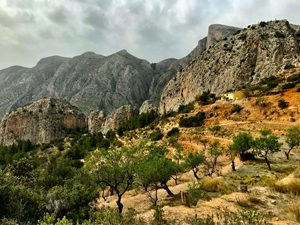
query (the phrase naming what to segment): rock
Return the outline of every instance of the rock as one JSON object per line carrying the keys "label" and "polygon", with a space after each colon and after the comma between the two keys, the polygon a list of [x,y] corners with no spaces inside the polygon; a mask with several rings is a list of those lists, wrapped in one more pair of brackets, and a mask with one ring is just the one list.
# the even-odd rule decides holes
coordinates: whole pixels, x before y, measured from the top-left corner
{"label": "rock", "polygon": [[[125,49],[107,57],[90,52],[71,58],[64,58],[56,56],[45,58],[40,60],[34,68],[11,67],[0,71],[0,119],[6,113],[10,111],[34,101],[47,97],[64,98],[84,112],[87,116],[91,110],[102,110],[107,114],[124,105],[130,104],[134,107],[140,107],[143,102],[150,97],[150,87],[170,65],[175,59],[168,60],[157,65],[157,70],[146,60],[139,59],[129,54]],[[160,93],[163,87],[158,86]]]}
{"label": "rock", "polygon": [[127,120],[133,116],[138,114],[138,110],[130,105],[126,105],[121,107],[109,114],[105,117],[103,116],[103,112],[99,111],[92,111],[87,120],[88,122],[88,128],[91,133],[94,133],[100,131],[104,134],[106,134],[110,129],[114,130],[118,128],[118,127],[123,121]]}
{"label": "rock", "polygon": [[96,133],[100,131],[103,124],[105,120],[104,112],[102,111],[97,110],[93,110],[87,118],[87,122],[88,128],[91,133]]}
{"label": "rock", "polygon": [[35,102],[21,108],[19,108],[5,115],[0,124],[0,143],[4,145],[9,145],[14,143],[18,140],[30,140],[33,144],[46,143],[56,139],[64,138],[70,129],[86,129],[85,117],[83,113],[77,108],[73,106],[68,102],[66,100],[50,98],[46,98]]}
{"label": "rock", "polygon": [[229,26],[218,24],[214,24],[209,26],[207,39],[206,48],[207,49],[211,46],[220,41],[231,36],[241,30],[241,28],[240,28]]}
{"label": "rock", "polygon": [[146,102],[145,100],[139,110],[139,114],[143,113],[147,113],[147,112],[152,110],[156,111],[158,110],[157,107],[156,107],[148,100],[146,100]]}
{"label": "rock", "polygon": [[199,55],[195,61],[191,63],[175,76],[165,87],[161,95],[161,99],[159,109],[160,113],[172,111],[177,111],[180,105],[185,105],[193,101],[196,95],[208,90],[219,95],[225,93],[229,90],[236,90],[248,84],[256,84],[263,78],[278,74],[282,72],[285,65],[290,64],[297,66],[299,65],[300,50],[299,43],[299,38],[294,29],[290,27],[288,21],[283,20],[281,21],[273,21],[269,22],[264,26],[257,24],[243,30],[238,34],[231,36],[225,40],[220,41]]}

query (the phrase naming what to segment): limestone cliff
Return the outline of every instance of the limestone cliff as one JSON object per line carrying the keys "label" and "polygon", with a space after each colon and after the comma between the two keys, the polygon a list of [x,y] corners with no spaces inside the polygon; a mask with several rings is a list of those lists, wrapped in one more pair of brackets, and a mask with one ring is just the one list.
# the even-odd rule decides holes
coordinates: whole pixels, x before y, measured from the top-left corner
{"label": "limestone cliff", "polygon": [[4,145],[9,145],[19,140],[25,140],[29,139],[34,144],[51,142],[51,140],[58,139],[65,137],[69,129],[82,129],[86,128],[85,117],[83,113],[78,109],[65,100],[51,98],[47,98],[35,102],[26,106],[17,109],[5,115],[0,124],[0,143]]}
{"label": "limestone cliff", "polygon": [[106,134],[110,129],[114,130],[117,129],[121,122],[127,120],[131,117],[138,114],[138,110],[130,105],[125,105],[112,112],[105,117],[103,113],[103,111],[92,111],[88,118],[87,117],[88,128],[91,133],[95,133],[100,131],[104,134]]}
{"label": "limestone cliff", "polygon": [[276,75],[282,71],[285,65],[289,64],[298,65],[300,56],[299,35],[289,24],[287,20],[273,21],[250,26],[239,33],[224,39],[211,46],[174,77],[166,86],[162,92],[159,112],[177,110],[180,105],[193,101],[196,95],[208,90],[217,94],[221,94],[231,89],[238,89],[248,84],[255,84],[265,77]]}

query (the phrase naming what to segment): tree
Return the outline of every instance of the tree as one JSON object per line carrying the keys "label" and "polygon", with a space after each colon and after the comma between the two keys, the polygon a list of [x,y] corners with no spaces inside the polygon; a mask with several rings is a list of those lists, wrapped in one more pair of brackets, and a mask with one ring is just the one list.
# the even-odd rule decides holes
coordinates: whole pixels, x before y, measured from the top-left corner
{"label": "tree", "polygon": [[184,163],[186,168],[191,169],[193,170],[194,176],[196,179],[200,179],[197,174],[199,170],[199,166],[204,162],[204,155],[202,153],[196,152],[195,153],[189,152],[187,156],[184,159],[185,163]]}
{"label": "tree", "polygon": [[243,132],[241,133],[240,133],[236,136],[233,137],[233,148],[236,149],[237,153],[238,151],[241,157],[243,161],[244,160],[246,159],[245,154],[245,152],[251,149],[251,143],[253,139],[250,133]]}
{"label": "tree", "polygon": [[210,145],[205,152],[205,149],[203,155],[204,155],[204,159],[203,163],[205,167],[207,175],[210,176],[214,173],[216,168],[217,162],[218,157],[222,155],[224,151],[224,147],[220,146],[220,144],[218,140],[217,140],[210,144]]}
{"label": "tree", "polygon": [[98,154],[94,156],[95,158],[93,162],[98,162],[98,167],[95,173],[98,184],[104,184],[104,188],[108,187],[115,191],[118,197],[117,202],[118,208],[121,215],[123,209],[123,205],[121,202],[122,197],[125,193],[127,191],[131,188],[134,180],[134,174],[133,165],[134,159],[133,155],[134,149],[130,149],[125,147],[120,150],[113,149],[109,151],[103,150]]}
{"label": "tree", "polygon": [[235,158],[238,153],[238,152],[235,148],[233,144],[231,144],[227,146],[227,151],[230,157],[231,163],[232,163],[231,168],[232,166],[232,171],[236,171],[235,166]]}
{"label": "tree", "polygon": [[269,129],[263,129],[259,131],[262,136],[267,137],[267,136],[272,134],[272,131]]}
{"label": "tree", "polygon": [[278,107],[282,109],[282,110],[288,107],[289,103],[282,99],[278,101]]}
{"label": "tree", "polygon": [[212,132],[213,136],[215,137],[216,134],[221,130],[221,126],[215,126],[207,128]]}
{"label": "tree", "polygon": [[[135,171],[137,183],[144,188],[153,204],[156,205],[158,199],[157,192],[160,188],[166,190],[169,195],[172,196],[174,195],[169,188],[167,184],[176,169],[177,165],[174,161],[165,157],[165,155],[170,151],[164,146],[156,146],[152,144],[148,147],[139,149],[138,159],[135,165]],[[150,193],[154,190],[154,195]]]}
{"label": "tree", "polygon": [[175,154],[173,154],[173,158],[175,161],[177,165],[178,166],[173,168],[175,168],[174,174],[171,176],[173,180],[174,180],[176,185],[178,184],[177,180],[178,180],[182,177],[183,173],[181,172],[183,172],[183,168],[180,164],[180,160],[184,159],[183,158],[183,155],[182,150],[183,152],[183,147],[181,145],[177,144],[175,146]]}
{"label": "tree", "polygon": [[268,160],[268,156],[269,152],[271,154],[280,151],[281,145],[283,144],[278,142],[278,137],[274,135],[271,135],[267,137],[259,137],[252,141],[252,147],[254,151],[255,154],[261,157],[264,157],[265,161],[268,166],[269,170],[271,170],[271,168],[270,164]]}
{"label": "tree", "polygon": [[296,126],[292,127],[287,130],[286,139],[286,143],[288,144],[289,148],[285,153],[287,160],[289,160],[289,155],[293,148],[300,145],[300,126]]}

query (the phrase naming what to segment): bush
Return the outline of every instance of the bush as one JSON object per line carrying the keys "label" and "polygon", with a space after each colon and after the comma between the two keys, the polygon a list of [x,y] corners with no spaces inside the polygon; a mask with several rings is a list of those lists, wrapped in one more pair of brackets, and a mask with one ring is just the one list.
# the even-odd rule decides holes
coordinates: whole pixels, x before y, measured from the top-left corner
{"label": "bush", "polygon": [[242,108],[239,104],[234,104],[233,106],[233,110],[232,108],[231,113],[238,112],[239,112],[243,109]]}
{"label": "bush", "polygon": [[187,113],[191,112],[194,108],[194,105],[191,103],[188,104],[184,106],[185,105],[181,105],[178,110],[178,113]]}
{"label": "bush", "polygon": [[155,131],[151,133],[149,137],[151,141],[157,141],[163,138],[164,135],[160,132],[159,131]]}
{"label": "bush", "polygon": [[274,37],[279,38],[285,38],[285,36],[282,32],[276,31],[274,35]]}
{"label": "bush", "polygon": [[167,136],[170,137],[175,134],[179,133],[179,129],[176,127],[172,128],[169,132],[168,130]]}
{"label": "bush", "polygon": [[289,104],[289,103],[282,99],[278,101],[278,107],[282,109],[287,108]]}
{"label": "bush", "polygon": [[183,127],[193,127],[202,126],[204,122],[205,118],[205,114],[204,112],[200,112],[195,115],[197,116],[186,118],[180,118],[179,125]]}
{"label": "bush", "polygon": [[285,65],[284,70],[287,70],[295,68],[295,66],[290,64],[286,64],[288,65]]}
{"label": "bush", "polygon": [[296,81],[300,82],[300,73],[296,73],[298,74],[294,74],[286,79],[288,80],[286,81],[291,82],[295,82]]}
{"label": "bush", "polygon": [[201,199],[205,200],[209,200],[210,198],[207,193],[203,188],[203,186],[201,182],[199,181],[195,182],[194,180],[191,184],[188,184],[188,197],[190,205],[196,205],[199,200]]}
{"label": "bush", "polygon": [[247,35],[245,34],[241,34],[238,39],[241,40],[245,41],[247,37]]}
{"label": "bush", "polygon": [[287,83],[281,86],[283,87],[280,87],[284,90],[294,88],[295,87],[297,83],[295,82],[291,82],[293,83]]}
{"label": "bush", "polygon": [[264,27],[268,24],[266,22],[262,21],[261,21],[259,25],[262,27]]}
{"label": "bush", "polygon": [[300,92],[300,87],[298,88],[297,88],[296,92]]}

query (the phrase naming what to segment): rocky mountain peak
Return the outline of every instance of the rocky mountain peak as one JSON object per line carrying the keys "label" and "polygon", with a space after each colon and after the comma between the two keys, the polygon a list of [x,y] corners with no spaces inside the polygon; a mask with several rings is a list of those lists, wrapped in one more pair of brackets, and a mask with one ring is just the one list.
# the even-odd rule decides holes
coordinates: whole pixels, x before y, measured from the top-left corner
{"label": "rocky mountain peak", "polygon": [[167,84],[162,93],[159,110],[162,114],[165,111],[177,110],[180,105],[184,105],[194,100],[195,96],[200,94],[204,91],[209,90],[217,94],[225,93],[228,90],[233,90],[238,89],[248,84],[254,84],[258,82],[263,78],[281,73],[285,65],[290,64],[297,66],[299,63],[300,51],[299,40],[300,36],[296,32],[289,24],[287,20],[278,21],[262,22],[256,25],[252,25],[236,34],[223,39],[211,46],[181,71]]}
{"label": "rocky mountain peak", "polygon": [[209,26],[207,39],[206,48],[208,48],[213,45],[217,42],[234,34],[241,30],[241,28],[229,26],[218,24],[213,24]]}

